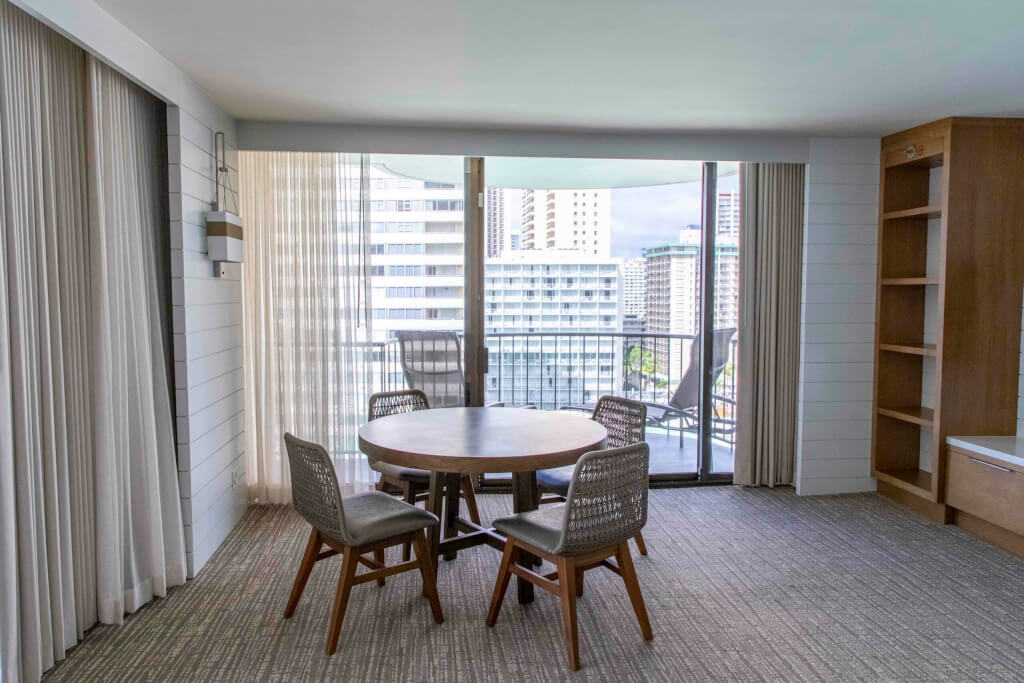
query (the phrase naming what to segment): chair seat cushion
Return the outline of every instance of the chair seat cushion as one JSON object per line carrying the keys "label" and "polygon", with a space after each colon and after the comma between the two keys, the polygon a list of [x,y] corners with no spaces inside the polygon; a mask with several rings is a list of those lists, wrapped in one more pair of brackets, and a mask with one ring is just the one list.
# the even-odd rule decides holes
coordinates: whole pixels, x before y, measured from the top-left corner
{"label": "chair seat cushion", "polygon": [[537,483],[545,490],[555,492],[563,496],[567,495],[574,468],[573,464],[567,466],[537,471]]}
{"label": "chair seat cushion", "polygon": [[438,523],[438,518],[426,510],[403,502],[384,493],[375,491],[348,496],[343,499],[346,528],[357,545],[362,545],[433,526]]}
{"label": "chair seat cushion", "polygon": [[405,467],[377,461],[377,462],[370,461],[370,467],[384,476],[395,480],[412,482],[418,484],[429,486],[430,471]]}
{"label": "chair seat cushion", "polygon": [[506,535],[518,538],[540,549],[551,553],[555,553],[560,541],[565,508],[564,504],[546,505],[537,510],[521,513],[496,519],[493,524],[494,528]]}

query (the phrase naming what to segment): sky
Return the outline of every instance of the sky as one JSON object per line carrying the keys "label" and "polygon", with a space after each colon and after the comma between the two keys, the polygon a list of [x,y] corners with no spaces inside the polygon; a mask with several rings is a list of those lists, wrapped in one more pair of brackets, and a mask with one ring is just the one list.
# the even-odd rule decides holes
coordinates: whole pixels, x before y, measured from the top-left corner
{"label": "sky", "polygon": [[[611,256],[626,259],[641,256],[644,248],[677,241],[679,230],[687,226],[700,224],[701,214],[701,183],[697,182],[629,188],[611,189]],[[517,232],[521,223],[521,190],[506,190],[505,200],[506,228]],[[738,188],[738,177],[733,175],[720,178],[718,184],[719,191]]]}

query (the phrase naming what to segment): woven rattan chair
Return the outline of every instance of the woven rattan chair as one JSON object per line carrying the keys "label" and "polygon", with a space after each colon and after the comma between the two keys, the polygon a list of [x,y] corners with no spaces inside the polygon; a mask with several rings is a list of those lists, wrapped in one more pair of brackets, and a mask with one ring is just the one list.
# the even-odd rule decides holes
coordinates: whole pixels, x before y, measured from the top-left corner
{"label": "woven rattan chair", "polygon": [[[429,600],[435,621],[440,624],[444,620],[424,531],[439,522],[431,513],[379,492],[361,493],[342,499],[334,468],[325,449],[319,445],[284,434],[290,469],[293,501],[296,511],[311,524],[312,529],[284,614],[285,619],[293,615],[315,563],[338,554],[343,556],[326,646],[327,655],[335,654],[351,590],[354,585],[374,580],[384,586],[385,576],[418,569],[422,577],[423,593]],[[385,548],[412,541],[416,550],[416,559],[388,567],[385,563]],[[371,571],[356,575],[359,563],[369,566]],[[363,556],[371,551],[374,559]],[[325,544],[329,550],[320,552]]]}
{"label": "woven rattan chair", "polygon": [[[400,489],[405,503],[414,504],[428,498],[430,471],[404,467],[381,462],[370,459],[369,466],[380,474],[376,487],[378,491],[386,491],[392,488]],[[423,391],[416,389],[375,393],[369,399],[368,422],[382,417],[430,408],[430,403]],[[480,519],[471,475],[465,474],[460,477],[460,495],[465,500],[470,520],[475,524],[480,525]],[[403,560],[408,560],[410,556],[410,546],[407,542],[403,547]]]}
{"label": "woven rattan chair", "polygon": [[[592,418],[606,428],[608,435],[605,445],[610,448],[618,448],[645,441],[646,408],[643,403],[615,396],[602,396],[593,409]],[[573,473],[573,466],[537,471],[538,485],[542,494],[541,504],[563,502],[567,495]],[[647,556],[647,548],[641,532],[637,531],[635,541],[641,555]],[[550,496],[543,496],[544,493],[555,494]]]}
{"label": "woven rattan chair", "polygon": [[[581,593],[584,571],[601,566],[610,569],[623,579],[644,639],[651,640],[652,632],[628,547],[628,540],[641,530],[647,519],[649,446],[645,443],[636,443],[629,446],[585,453],[575,466],[565,503],[497,519],[493,524],[507,539],[486,622],[489,627],[495,624],[512,573],[561,597],[564,635],[570,669],[579,669],[576,599]],[[558,570],[544,576],[515,563],[520,552],[537,555],[555,564]],[[617,564],[608,561],[613,555]]]}

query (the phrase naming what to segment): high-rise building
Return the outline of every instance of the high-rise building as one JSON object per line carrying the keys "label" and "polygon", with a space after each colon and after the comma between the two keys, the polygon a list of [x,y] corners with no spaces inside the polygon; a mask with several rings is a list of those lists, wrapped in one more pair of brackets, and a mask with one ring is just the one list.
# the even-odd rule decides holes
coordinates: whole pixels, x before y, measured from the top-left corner
{"label": "high-rise building", "polygon": [[634,315],[644,318],[646,311],[647,267],[647,259],[643,257],[636,257],[623,262],[622,271],[623,309],[623,315]]}
{"label": "high-rise building", "polygon": [[[643,249],[647,267],[645,331],[650,334],[666,334],[693,335],[697,333],[699,312],[700,230],[689,227],[680,231],[678,242]],[[684,351],[688,353],[689,344],[684,341],[656,337],[652,341],[655,357],[655,375],[680,377]]]}
{"label": "high-rise building", "polygon": [[610,217],[611,193],[610,189],[586,190],[556,190],[535,189],[523,191],[522,204],[522,248],[528,250],[559,249],[574,250],[588,255],[606,258],[610,255]]}
{"label": "high-rise building", "polygon": [[[680,231],[678,243],[644,249],[644,256],[647,262],[646,332],[660,334],[696,335],[699,331],[700,301],[701,232],[698,226],[690,226]],[[715,255],[715,286],[714,329],[737,327],[739,285],[738,232],[733,235],[731,224],[728,232],[716,236]],[[665,339],[655,339],[654,346],[658,367],[668,369],[673,377],[678,377],[685,368],[686,359],[681,354],[689,352],[689,343]]]}
{"label": "high-rise building", "polygon": [[486,382],[488,402],[534,403],[540,408],[551,409],[566,405],[580,405],[595,402],[602,392],[608,393],[621,385],[622,345],[617,337],[581,337],[580,333],[621,332],[620,259],[602,258],[570,251],[537,251],[521,250],[488,260],[485,265],[485,321],[490,370]]}
{"label": "high-rise building", "polygon": [[489,259],[499,256],[506,248],[505,235],[505,192],[502,188],[487,187],[486,192],[486,254]]}
{"label": "high-rise building", "polygon": [[717,201],[717,235],[719,239],[724,237],[738,242],[740,234],[740,194],[738,189],[719,191]]}
{"label": "high-rise building", "polygon": [[373,321],[373,336],[376,341],[385,341],[398,329],[462,331],[464,314],[464,207],[463,188],[452,184],[420,181],[394,175],[373,167],[370,173],[371,269]]}

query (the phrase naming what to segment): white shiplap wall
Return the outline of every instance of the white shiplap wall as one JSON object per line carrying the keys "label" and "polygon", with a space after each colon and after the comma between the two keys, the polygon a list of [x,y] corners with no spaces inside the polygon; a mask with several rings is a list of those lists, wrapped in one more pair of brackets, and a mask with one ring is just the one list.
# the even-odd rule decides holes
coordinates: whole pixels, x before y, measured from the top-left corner
{"label": "white shiplap wall", "polygon": [[206,256],[205,215],[215,202],[216,182],[214,143],[216,130],[225,132],[228,174],[222,186],[226,209],[237,211],[238,191],[237,155],[234,126],[216,117],[203,117],[203,111],[188,111],[184,106],[168,108],[169,179],[172,226],[172,288],[179,483],[182,501],[189,575],[194,577],[246,511],[243,369],[240,268],[229,265],[227,277],[213,277],[213,263]]}
{"label": "white shiplap wall", "polygon": [[811,138],[805,190],[804,257],[801,302],[801,357],[795,480],[798,494],[811,495],[875,490],[875,481],[870,475],[871,416],[873,376],[874,309],[876,281],[879,162],[878,138]]}

